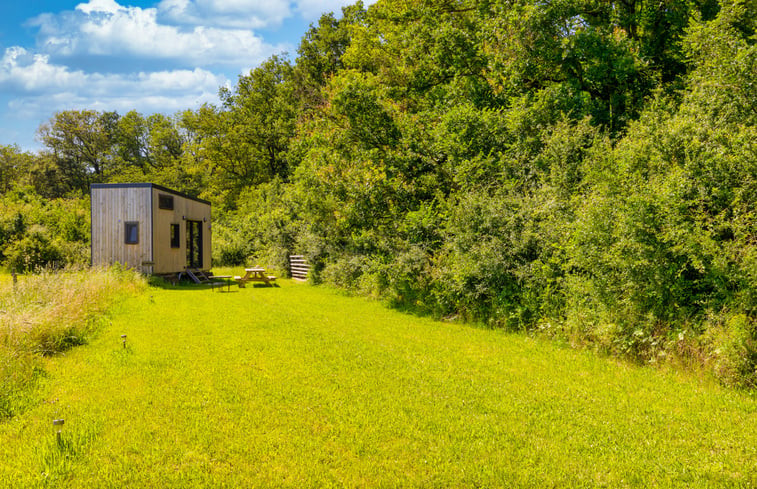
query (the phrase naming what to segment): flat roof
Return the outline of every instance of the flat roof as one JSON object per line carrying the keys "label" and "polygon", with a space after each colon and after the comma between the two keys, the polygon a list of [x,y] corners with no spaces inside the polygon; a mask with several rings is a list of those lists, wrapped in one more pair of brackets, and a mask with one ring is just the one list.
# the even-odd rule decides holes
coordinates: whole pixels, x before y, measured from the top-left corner
{"label": "flat roof", "polygon": [[98,183],[94,184],[90,184],[90,189],[115,188],[153,188],[162,191],[171,193],[177,196],[205,204],[210,205],[212,204],[208,201],[204,200],[157,184],[151,183]]}

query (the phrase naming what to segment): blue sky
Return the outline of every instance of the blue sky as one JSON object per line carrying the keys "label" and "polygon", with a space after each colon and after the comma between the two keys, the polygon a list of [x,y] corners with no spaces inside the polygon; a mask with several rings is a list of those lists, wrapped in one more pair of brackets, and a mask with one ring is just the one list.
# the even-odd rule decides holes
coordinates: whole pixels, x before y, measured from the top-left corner
{"label": "blue sky", "polygon": [[17,144],[24,150],[36,150],[41,147],[35,139],[36,129],[57,111],[71,109],[115,110],[122,114],[134,109],[145,114],[157,112],[169,114],[206,103],[216,103],[219,86],[233,86],[239,74],[246,73],[271,55],[287,52],[294,56],[300,38],[310,24],[316,22],[323,12],[340,12],[341,7],[355,2],[348,0],[89,0],[85,1],[15,0],[4,5],[0,26],[0,145]]}

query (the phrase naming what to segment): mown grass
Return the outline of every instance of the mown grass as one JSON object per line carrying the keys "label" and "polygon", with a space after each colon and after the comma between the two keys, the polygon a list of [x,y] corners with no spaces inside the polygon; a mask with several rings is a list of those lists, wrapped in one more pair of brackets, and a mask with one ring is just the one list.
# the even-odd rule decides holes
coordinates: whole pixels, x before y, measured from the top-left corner
{"label": "mown grass", "polygon": [[[332,290],[282,281],[280,288],[233,288],[231,293],[184,287],[153,288],[120,304],[110,323],[90,344],[44,360],[48,375],[41,381],[44,403],[0,425],[0,486],[17,487],[325,487],[748,487],[757,483],[757,399],[747,393],[724,389],[704,379],[627,365],[537,339],[404,315],[373,302],[343,296]],[[56,442],[52,419],[65,418],[61,443]]]}

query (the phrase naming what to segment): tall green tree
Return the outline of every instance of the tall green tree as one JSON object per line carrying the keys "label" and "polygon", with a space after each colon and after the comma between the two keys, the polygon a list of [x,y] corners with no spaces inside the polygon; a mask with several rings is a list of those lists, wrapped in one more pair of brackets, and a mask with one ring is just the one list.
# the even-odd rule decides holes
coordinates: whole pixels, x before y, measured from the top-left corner
{"label": "tall green tree", "polygon": [[161,181],[165,178],[164,173],[174,173],[180,165],[185,141],[175,120],[162,114],[152,114],[146,117],[135,111],[130,111],[118,120],[110,151],[112,159],[108,180],[123,180],[130,181],[146,179],[153,181]]}
{"label": "tall green tree", "polygon": [[361,25],[365,20],[366,10],[360,0],[353,5],[342,8],[342,15],[337,19],[333,13],[323,14],[316,25],[311,25],[302,38],[297,50],[298,54],[295,65],[296,90],[303,110],[308,110],[318,106],[323,102],[321,91],[325,86],[329,78],[344,67],[342,59],[352,39],[352,32],[356,26]]}
{"label": "tall green tree", "polygon": [[289,62],[274,56],[246,75],[240,76],[237,85],[232,89],[222,88],[219,93],[223,104],[220,108],[206,105],[193,113],[185,113],[182,119],[182,126],[191,134],[189,151],[195,163],[206,169],[205,173],[216,192],[228,196],[222,200],[232,206],[240,192],[247,187],[270,181],[276,177],[287,179],[290,173],[289,144],[295,134],[297,113],[297,102],[294,96],[295,87],[292,81],[292,68]]}
{"label": "tall green tree", "polygon": [[23,185],[28,182],[28,175],[35,161],[35,156],[27,152],[22,152],[17,145],[9,145],[5,146],[0,146],[0,195],[5,193],[12,189],[15,185]]}
{"label": "tall green tree", "polygon": [[116,134],[119,117],[115,112],[99,112],[91,110],[69,110],[56,113],[48,122],[42,124],[38,130],[39,137],[56,166],[70,188],[86,191],[90,182],[102,182],[112,160],[111,149]]}

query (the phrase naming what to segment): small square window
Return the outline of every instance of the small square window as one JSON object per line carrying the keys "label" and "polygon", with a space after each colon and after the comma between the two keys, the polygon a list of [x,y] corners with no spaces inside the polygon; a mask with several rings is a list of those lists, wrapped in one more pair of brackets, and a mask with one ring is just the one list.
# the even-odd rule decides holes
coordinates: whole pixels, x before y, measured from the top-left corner
{"label": "small square window", "polygon": [[164,194],[159,194],[159,208],[161,209],[174,210],[174,197],[170,195]]}
{"label": "small square window", "polygon": [[125,244],[139,244],[139,230],[138,232],[139,222],[125,222]]}
{"label": "small square window", "polygon": [[170,244],[171,248],[180,248],[180,224],[170,224]]}

